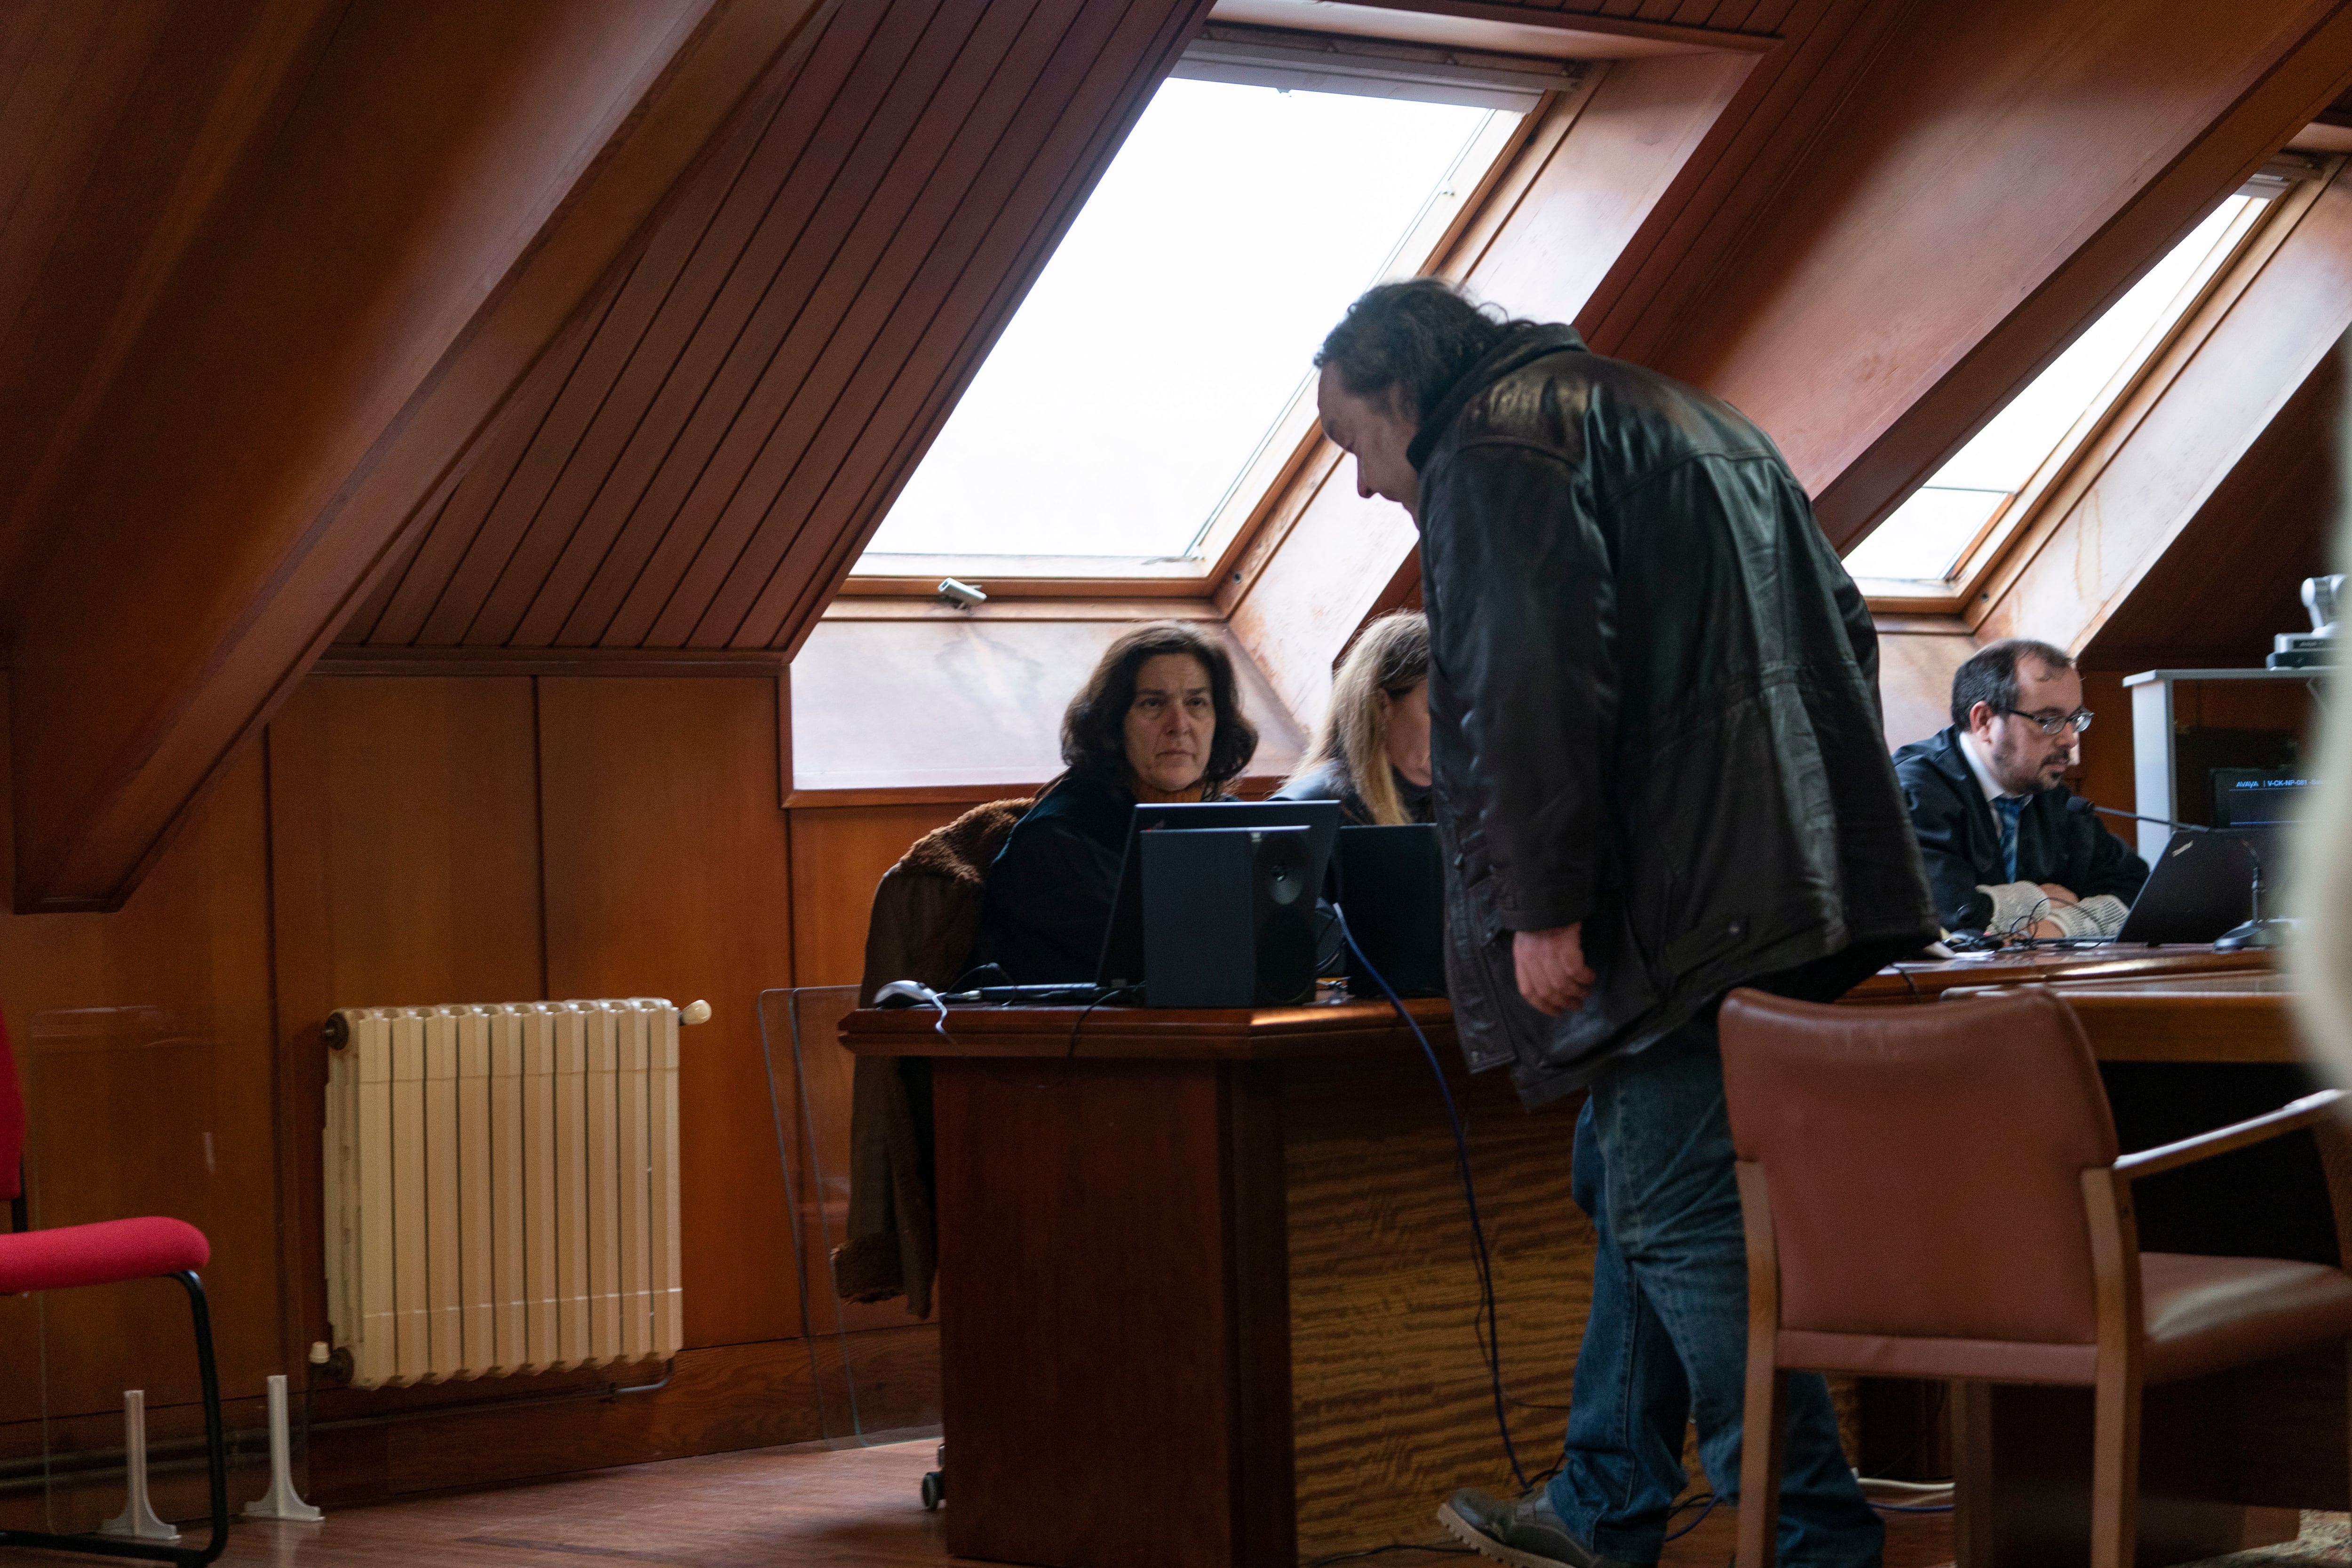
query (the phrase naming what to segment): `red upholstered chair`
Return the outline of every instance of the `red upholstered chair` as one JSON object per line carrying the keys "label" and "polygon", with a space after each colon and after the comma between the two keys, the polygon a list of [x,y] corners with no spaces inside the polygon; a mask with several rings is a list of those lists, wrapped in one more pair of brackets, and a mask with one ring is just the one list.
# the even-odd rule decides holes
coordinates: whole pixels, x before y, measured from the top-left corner
{"label": "red upholstered chair", "polygon": [[10,1229],[0,1237],[0,1295],[119,1283],[145,1278],[172,1277],[184,1289],[191,1305],[206,1424],[212,1528],[209,1543],[201,1550],[89,1536],[62,1536],[31,1531],[0,1531],[0,1545],[32,1547],[198,1565],[210,1563],[224,1552],[228,1527],[227,1468],[222,1408],[206,1300],[198,1272],[209,1260],[209,1245],[200,1230],[169,1216],[131,1218],[35,1231],[28,1230],[22,1162],[26,1120],[4,1025],[0,1025],[0,1195],[10,1199]]}
{"label": "red upholstered chair", "polygon": [[2140,1253],[2131,1203],[2131,1183],[2328,1119],[2342,1096],[2333,1089],[2248,1121],[2123,1158],[2096,1065],[2072,1010],[2050,990],[2030,987],[1975,1000],[1912,1006],[1818,1006],[1738,991],[1721,1009],[1721,1047],[1749,1261],[1749,1338],[1738,1560],[1740,1568],[1769,1568],[1773,1562],[1786,1370],[1809,1369],[1961,1382],[2072,1384],[2094,1389],[2092,1560],[2096,1568],[2128,1568],[2135,1559],[2141,1390],[2352,1339],[2352,1279],[2338,1268],[2284,1260]]}

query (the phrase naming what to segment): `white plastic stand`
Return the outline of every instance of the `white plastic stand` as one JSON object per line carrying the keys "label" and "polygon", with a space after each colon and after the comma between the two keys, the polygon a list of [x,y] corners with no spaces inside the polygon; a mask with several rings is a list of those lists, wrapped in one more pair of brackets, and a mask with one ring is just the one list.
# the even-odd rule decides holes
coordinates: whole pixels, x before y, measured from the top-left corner
{"label": "white plastic stand", "polygon": [[288,1410],[288,1378],[282,1374],[272,1374],[267,1379],[268,1434],[272,1481],[265,1497],[244,1507],[243,1518],[311,1522],[323,1519],[322,1510],[304,1501],[298,1494],[291,1477],[289,1425]]}
{"label": "white plastic stand", "polygon": [[159,1519],[151,1509],[148,1483],[146,1439],[144,1426],[143,1390],[129,1390],[124,1392],[125,1447],[127,1494],[125,1510],[98,1526],[98,1533],[108,1537],[171,1545],[179,1543],[182,1538],[179,1530]]}

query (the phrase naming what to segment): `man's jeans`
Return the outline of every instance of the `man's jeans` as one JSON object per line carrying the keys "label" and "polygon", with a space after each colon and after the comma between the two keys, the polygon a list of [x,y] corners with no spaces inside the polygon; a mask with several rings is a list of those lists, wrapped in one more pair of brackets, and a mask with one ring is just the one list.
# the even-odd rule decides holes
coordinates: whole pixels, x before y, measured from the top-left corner
{"label": "man's jeans", "polygon": [[[1600,1552],[1633,1563],[1654,1563],[1660,1554],[1672,1503],[1687,1480],[1681,1459],[1686,1421],[1696,1421],[1701,1464],[1717,1498],[1738,1499],[1745,1384],[1747,1287],[1744,1239],[1719,1056],[1712,1019],[1692,1025],[1627,1060],[1596,1084],[1576,1126],[1572,1195],[1599,1228],[1591,1308],[1575,1373],[1563,1468],[1549,1487],[1552,1507],[1573,1533]],[[1780,1561],[1795,1568],[1873,1568],[1881,1562],[1884,1531],[1846,1465],[1825,1380],[1804,1373],[1790,1376],[1779,1542]]]}

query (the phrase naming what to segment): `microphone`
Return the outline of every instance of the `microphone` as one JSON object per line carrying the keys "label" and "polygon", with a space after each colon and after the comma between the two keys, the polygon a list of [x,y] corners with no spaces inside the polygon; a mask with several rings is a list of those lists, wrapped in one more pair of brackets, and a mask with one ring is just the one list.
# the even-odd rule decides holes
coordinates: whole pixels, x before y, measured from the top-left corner
{"label": "microphone", "polygon": [[2168,826],[2173,829],[2210,836],[2234,842],[2243,847],[2251,865],[2250,919],[2224,933],[2212,943],[2217,952],[2232,952],[2249,948],[2268,949],[2279,947],[2293,922],[2279,919],[2265,919],[2262,912],[2263,876],[2261,859],[2251,834],[2096,805],[2079,796],[2071,798],[2069,805],[2117,817]]}

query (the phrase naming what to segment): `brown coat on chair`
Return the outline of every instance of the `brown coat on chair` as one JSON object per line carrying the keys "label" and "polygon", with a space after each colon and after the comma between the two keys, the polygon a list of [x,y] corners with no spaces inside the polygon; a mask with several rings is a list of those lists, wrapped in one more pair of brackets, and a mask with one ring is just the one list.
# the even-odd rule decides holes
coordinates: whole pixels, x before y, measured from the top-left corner
{"label": "brown coat on chair", "polygon": [[[831,1256],[837,1297],[872,1302],[904,1293],[911,1315],[928,1317],[937,1260],[933,1197],[923,1172],[929,1163],[928,1059],[865,1057],[855,1065],[851,1130],[851,1196],[845,1240]],[[961,974],[978,935],[987,868],[1032,800],[1019,799],[983,804],[919,839],[879,880],[872,909],[859,996],[864,1005],[886,984],[908,978],[943,990]],[[918,1121],[909,1077],[919,1077],[925,1114]]]}

